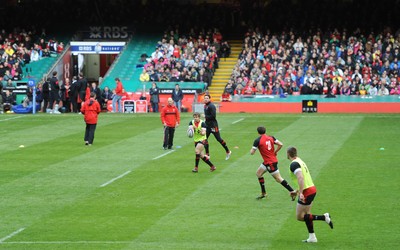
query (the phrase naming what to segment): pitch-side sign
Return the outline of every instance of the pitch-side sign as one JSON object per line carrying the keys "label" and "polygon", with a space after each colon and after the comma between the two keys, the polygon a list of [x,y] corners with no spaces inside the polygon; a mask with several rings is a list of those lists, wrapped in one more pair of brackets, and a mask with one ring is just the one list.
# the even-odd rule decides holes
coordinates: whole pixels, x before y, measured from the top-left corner
{"label": "pitch-side sign", "polygon": [[105,42],[82,41],[78,42],[71,42],[71,53],[92,54],[119,54],[123,49],[126,43],[124,42]]}
{"label": "pitch-side sign", "polygon": [[123,103],[123,113],[147,113],[148,111],[148,105],[146,100],[124,100]]}

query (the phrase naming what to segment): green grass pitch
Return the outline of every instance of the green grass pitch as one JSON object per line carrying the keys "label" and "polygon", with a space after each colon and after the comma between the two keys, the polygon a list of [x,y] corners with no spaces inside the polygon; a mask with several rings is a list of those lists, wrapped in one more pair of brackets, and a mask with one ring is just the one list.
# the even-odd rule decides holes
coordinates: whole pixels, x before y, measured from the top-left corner
{"label": "green grass pitch", "polygon": [[[0,249],[393,249],[398,248],[400,172],[400,115],[291,114],[217,114],[222,137],[233,152],[231,158],[225,162],[225,152],[212,135],[209,139],[212,161],[218,170],[211,173],[205,163],[200,162],[199,173],[194,174],[190,171],[194,166],[194,148],[192,139],[187,138],[186,131],[191,115],[182,113],[182,125],[176,130],[174,150],[162,150],[162,127],[158,114],[100,114],[93,147],[85,147],[83,139],[84,127],[83,116],[75,114],[0,115]],[[285,144],[278,156],[281,175],[291,183],[285,151],[289,145],[296,146],[302,159],[308,164],[318,191],[312,212],[316,214],[331,213],[335,225],[332,231],[326,223],[319,221],[314,222],[318,244],[301,243],[308,235],[305,225],[295,220],[295,205],[284,188],[266,174],[265,178],[269,197],[258,202],[255,198],[260,191],[255,172],[261,162],[259,152],[252,156],[248,153],[257,134],[256,129],[260,125],[266,126],[267,131]]]}

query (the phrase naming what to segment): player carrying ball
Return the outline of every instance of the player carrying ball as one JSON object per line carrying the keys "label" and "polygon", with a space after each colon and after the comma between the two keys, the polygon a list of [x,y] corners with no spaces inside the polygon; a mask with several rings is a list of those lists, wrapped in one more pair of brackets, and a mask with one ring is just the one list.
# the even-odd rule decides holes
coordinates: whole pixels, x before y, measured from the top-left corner
{"label": "player carrying ball", "polygon": [[204,154],[205,147],[204,147],[207,143],[206,130],[206,126],[205,122],[200,119],[200,113],[196,112],[193,115],[193,120],[189,122],[189,129],[193,129],[194,133],[193,137],[195,148],[195,166],[192,172],[197,173],[198,171],[198,167],[200,158],[206,163],[210,166],[210,171],[212,172],[216,170],[216,168],[210,161],[208,156]]}

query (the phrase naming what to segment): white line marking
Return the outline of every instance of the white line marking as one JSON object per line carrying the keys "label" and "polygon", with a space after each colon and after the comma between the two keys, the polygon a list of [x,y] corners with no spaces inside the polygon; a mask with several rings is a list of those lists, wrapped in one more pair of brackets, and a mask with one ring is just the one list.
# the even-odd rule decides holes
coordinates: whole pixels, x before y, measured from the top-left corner
{"label": "white line marking", "polygon": [[21,228],[16,231],[1,239],[0,240],[0,244],[7,240],[8,239],[16,235],[24,230],[26,228]]}
{"label": "white line marking", "polygon": [[128,171],[116,177],[105,183],[100,186],[100,187],[104,187],[119,179],[123,177],[131,172],[131,170]]}
{"label": "white line marking", "polygon": [[12,117],[4,119],[1,119],[0,122],[5,121],[16,119],[24,117],[22,116],[18,116],[16,117]]}
{"label": "white line marking", "polygon": [[17,242],[19,241],[15,241],[11,242],[3,242],[2,244],[45,244],[126,244],[133,243],[130,241],[23,241]]}
{"label": "white line marking", "polygon": [[155,160],[167,155],[174,152],[176,150],[172,150],[168,152],[154,158],[151,160]]}
{"label": "white line marking", "polygon": [[236,121],[232,122],[232,124],[235,124],[245,119],[243,118],[240,119]]}

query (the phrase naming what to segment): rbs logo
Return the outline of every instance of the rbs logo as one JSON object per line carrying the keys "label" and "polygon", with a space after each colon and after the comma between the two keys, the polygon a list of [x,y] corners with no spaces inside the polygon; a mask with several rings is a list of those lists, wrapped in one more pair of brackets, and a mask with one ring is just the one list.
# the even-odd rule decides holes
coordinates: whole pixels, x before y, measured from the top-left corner
{"label": "rbs logo", "polygon": [[90,38],[93,39],[127,39],[128,37],[128,27],[124,26],[120,27],[116,26],[109,27],[111,26],[99,27],[95,26],[97,27],[92,26],[91,28],[90,26]]}

